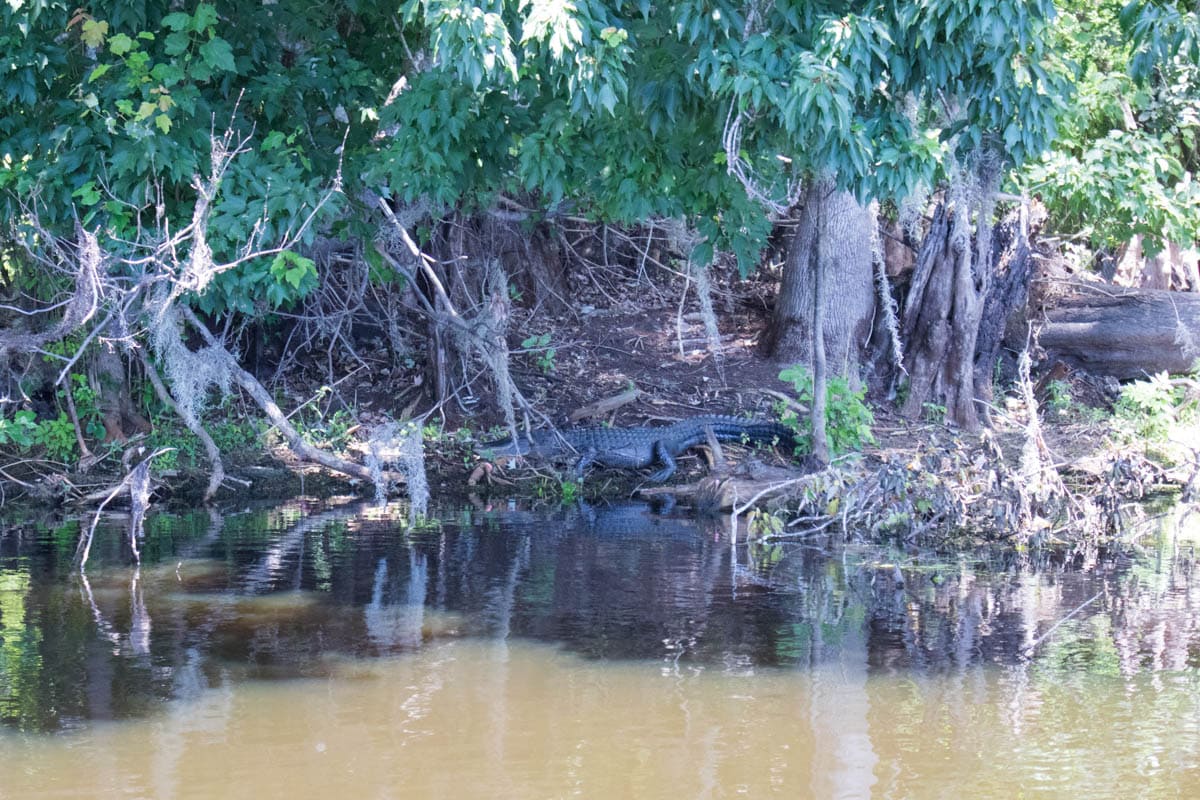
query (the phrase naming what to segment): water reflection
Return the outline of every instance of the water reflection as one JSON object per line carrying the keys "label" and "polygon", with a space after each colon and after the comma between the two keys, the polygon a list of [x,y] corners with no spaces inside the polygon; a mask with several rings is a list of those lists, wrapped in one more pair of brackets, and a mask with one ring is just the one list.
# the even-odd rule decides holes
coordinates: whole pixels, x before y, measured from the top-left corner
{"label": "water reflection", "polygon": [[[783,793],[823,797],[959,795],[964,773],[995,797],[1030,790],[1086,795],[1079,787],[1152,787],[1163,797],[1194,789],[1200,740],[1196,574],[1191,551],[1166,539],[1160,547],[1119,556],[939,556],[855,545],[822,549],[805,543],[731,547],[721,520],[709,525],[632,504],[533,511],[470,507],[454,525],[411,527],[406,516],[371,507],[297,504],[244,514],[150,518],[140,570],[127,566],[118,535],[98,535],[87,576],[72,571],[70,531],[21,529],[0,534],[0,716],[9,730],[76,732],[67,749],[107,759],[98,785],[164,797],[235,786],[282,794],[284,772],[310,795],[327,782],[376,794],[404,775],[405,796],[456,795],[456,779],[479,795],[694,796]],[[62,740],[8,735],[0,737],[0,775],[20,758],[24,783],[0,784],[0,796],[37,796],[71,766]],[[359,766],[319,773],[318,764],[336,751]],[[242,748],[258,751],[272,778],[255,778]],[[138,725],[96,726],[115,718],[148,720]],[[135,752],[154,752],[149,767]]]}
{"label": "water reflection", "polygon": [[387,652],[403,648],[413,648],[422,642],[423,638],[428,577],[428,558],[414,551],[409,553],[408,571],[403,580],[397,575],[385,603],[385,589],[389,586],[387,557],[380,558],[375,574],[370,601],[364,606],[363,615],[367,633],[372,643],[382,651]]}

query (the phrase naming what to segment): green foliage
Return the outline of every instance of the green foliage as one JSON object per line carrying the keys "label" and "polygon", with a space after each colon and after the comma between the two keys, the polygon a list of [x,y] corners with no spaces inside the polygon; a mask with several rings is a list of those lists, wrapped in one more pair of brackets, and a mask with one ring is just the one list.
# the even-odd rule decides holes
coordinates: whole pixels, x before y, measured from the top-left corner
{"label": "green foliage", "polygon": [[1120,429],[1127,438],[1135,438],[1144,442],[1167,443],[1178,431],[1180,426],[1200,424],[1200,394],[1194,381],[1172,378],[1164,372],[1143,381],[1135,381],[1124,386],[1114,410]]}
{"label": "green foliage", "polygon": [[578,482],[568,479],[560,481],[559,491],[560,493],[560,502],[565,505],[574,504],[580,497],[581,486]]}
{"label": "green foliage", "polygon": [[146,445],[152,452],[162,449],[166,451],[151,461],[151,469],[154,473],[173,472],[182,467],[193,467],[200,463],[201,444],[196,436],[184,427],[176,416],[169,412],[163,410],[150,417],[151,430],[146,440]]}
{"label": "green foliage", "polygon": [[747,529],[749,537],[753,539],[779,535],[785,530],[786,522],[779,514],[754,507],[747,515]]}
{"label": "green foliage", "polygon": [[1052,380],[1046,385],[1047,401],[1047,407],[1053,413],[1061,416],[1066,414],[1073,407],[1073,401],[1070,384],[1063,380]]}
{"label": "green foliage", "polygon": [[1120,10],[1120,25],[1133,42],[1134,50],[1130,65],[1131,74],[1138,80],[1145,80],[1158,70],[1180,63],[1200,64],[1200,11],[1195,6],[1173,0],[1131,0]]}
{"label": "green foliage", "polygon": [[350,441],[353,431],[358,425],[353,414],[344,408],[327,415],[303,414],[293,418],[293,423],[301,437],[315,446],[336,451],[342,450]]}
{"label": "green foliage", "polygon": [[[153,460],[152,468],[156,473],[171,472],[183,468],[190,469],[203,468],[206,464],[207,456],[198,437],[185,427],[173,413],[160,409],[152,418],[151,432],[147,438],[147,446],[149,450],[167,449],[164,453]],[[240,420],[226,414],[225,418],[204,423],[206,428],[221,453],[231,453],[256,447],[259,443],[259,438],[265,426],[261,423],[250,420]]]}
{"label": "green foliage", "polygon": [[1022,190],[1040,195],[1050,210],[1051,225],[1060,231],[1085,233],[1093,246],[1112,250],[1141,234],[1151,255],[1169,241],[1187,244],[1200,236],[1200,189],[1191,177],[1200,166],[1200,64],[1191,56],[1200,40],[1200,22],[1195,11],[1183,10],[1179,3],[1113,0],[1068,1],[1056,29],[1055,45],[1077,64],[1077,99],[1059,117],[1061,136],[1055,147],[1017,178]]}
{"label": "green foliage", "polygon": [[548,374],[556,370],[556,348],[550,346],[551,338],[550,332],[536,335],[529,336],[520,343],[523,350],[535,352],[536,356],[535,363],[542,372]]}
{"label": "green foliage", "polygon": [[23,450],[27,449],[33,444],[38,430],[38,426],[35,420],[36,416],[32,411],[22,410],[16,412],[11,419],[0,418],[0,446],[15,446]]}
{"label": "green foliage", "polygon": [[[78,442],[74,425],[66,411],[60,411],[55,417],[38,420],[33,411],[21,410],[16,412],[11,419],[0,418],[0,446],[13,446],[24,452],[39,446],[50,459],[70,464],[79,457]],[[98,406],[97,396],[85,375],[71,374],[67,385],[71,392],[82,433],[86,439],[101,441],[106,435],[102,413]],[[56,393],[59,400],[64,400],[67,389],[63,388]]]}
{"label": "green foliage", "polygon": [[[49,459],[71,464],[79,457],[78,446],[74,424],[65,411],[60,411],[55,417],[38,420],[33,410],[18,410],[11,419],[0,418],[0,446],[12,446],[24,452],[36,448],[42,448]],[[73,374],[71,384],[78,415],[85,437],[100,441],[106,433],[102,420],[102,415],[96,404],[96,396],[84,376]],[[62,399],[66,390],[60,390],[57,395]]]}
{"label": "green foliage", "polygon": [[[269,244],[296,226],[337,173],[349,199],[367,189],[395,201],[428,200],[450,210],[486,207],[502,192],[545,210],[627,223],[658,217],[684,219],[704,237],[690,257],[704,265],[719,251],[732,252],[746,273],[771,234],[771,220],[728,169],[747,169],[768,194],[782,201],[788,185],[815,171],[829,171],[862,196],[899,197],[936,177],[951,142],[966,152],[987,145],[1018,165],[1045,148],[1067,89],[1061,55],[1049,45],[1054,9],[1050,0],[1004,0],[967,8],[955,0],[767,4],[748,21],[746,8],[689,1],[674,4],[505,0],[478,5],[436,0],[408,0],[397,7],[340,0],[321,5],[289,0],[276,3],[112,4],[77,14],[71,4],[49,0],[0,9],[0,93],[19,109],[0,120],[0,219],[20,219],[19,197],[39,197],[39,216],[56,232],[71,233],[76,216],[113,234],[111,243],[132,242],[164,213],[176,231],[189,224],[194,178],[208,167],[210,132],[231,123],[247,140],[214,197],[209,243],[220,260],[253,236]],[[244,263],[220,275],[200,301],[209,313],[286,305],[302,295],[317,276],[294,255],[282,254],[269,264]],[[372,237],[373,227],[339,198],[317,220],[336,236]],[[725,137],[730,112],[742,121],[736,165],[729,165]]]}
{"label": "green foliage", "polygon": [[249,420],[236,420],[228,418],[215,422],[208,426],[208,430],[218,448],[223,452],[232,452],[255,447],[264,428],[264,424]]}
{"label": "green foliage", "polygon": [[33,435],[34,443],[44,448],[47,454],[51,459],[67,463],[73,462],[78,456],[77,442],[74,427],[66,412],[60,412],[57,417],[39,422],[36,430]]}
{"label": "green foliage", "polygon": [[[103,414],[99,408],[97,395],[85,375],[71,374],[69,383],[76,411],[83,434],[87,438],[95,440],[102,440],[107,433],[103,423]],[[56,394],[61,398],[65,396],[66,389],[60,389]]]}
{"label": "green foliage", "polygon": [[[716,45],[697,55],[695,69],[710,92],[756,120],[750,160],[766,179],[775,171],[768,162],[779,152],[799,158],[795,165],[805,170],[836,173],[841,183],[863,195],[898,198],[933,179],[943,155],[941,144],[953,138],[964,153],[986,147],[999,150],[1011,164],[1019,164],[1042,151],[1055,134],[1055,115],[1067,92],[1067,74],[1060,55],[1047,46],[1054,8],[1049,1],[1010,0],[967,7],[954,0],[931,0],[919,4],[885,2],[868,5],[832,2],[772,6],[744,38],[745,20],[737,13],[706,21],[707,7],[689,2],[680,7],[680,24],[693,40]],[[909,96],[940,105],[921,109],[915,120],[902,105]],[[929,130],[923,126],[953,107],[952,115]]]}
{"label": "green foliage", "polygon": [[[1021,179],[1079,225],[1104,217],[1100,238],[1114,242],[1134,231],[1196,234],[1195,191],[1183,176],[1196,169],[1195,13],[1174,2],[1139,2],[1121,16],[1114,0],[1095,5],[1075,0],[1058,20],[1052,0],[1004,0],[972,5],[953,0],[739,4],[502,0],[482,4],[413,0],[394,5],[335,0],[327,3],[141,2],[79,6],[55,0],[0,5],[0,247],[18,240],[37,245],[30,212],[51,236],[73,237],[77,222],[100,234],[104,251],[132,257],[116,278],[132,286],[143,279],[135,261],[193,223],[199,181],[212,167],[213,136],[230,127],[239,151],[214,191],[204,239],[217,261],[238,261],[186,300],[205,313],[257,315],[298,302],[320,282],[319,268],[308,247],[318,235],[358,247],[378,284],[397,280],[370,245],[378,230],[360,200],[372,192],[394,203],[421,201],[437,214],[470,213],[493,206],[500,195],[517,199],[548,226],[563,215],[597,221],[683,220],[701,235],[689,257],[702,266],[725,251],[748,273],[773,230],[772,218],[730,170],[750,176],[764,195],[781,203],[796,181],[827,172],[861,197],[900,198],[945,175],[947,157],[988,149],[1009,168],[1036,160],[1061,127],[1070,142]],[[857,446],[869,437],[869,409],[835,381],[832,425],[837,450]],[[67,288],[30,263],[16,267],[32,296],[45,300]],[[1065,114],[1070,63],[1078,62],[1082,112]],[[289,238],[331,188],[338,190],[292,250]],[[1122,116],[1121,96],[1133,96],[1136,130],[1112,134]],[[547,337],[523,344],[543,349],[535,364],[553,372],[556,354]],[[320,419],[308,424],[320,441],[341,441]],[[260,245],[269,257],[238,260],[248,242]],[[161,256],[175,268],[189,252]]]}
{"label": "green foliage", "polygon": [[[366,44],[372,58],[390,58],[374,46],[384,40],[374,10],[343,6],[356,14],[351,35],[340,35],[343,13],[296,1],[267,4],[202,3],[182,10],[170,3],[114,4],[76,13],[76,6],[51,2],[0,5],[0,95],[13,110],[0,118],[0,240],[20,233],[24,206],[33,199],[39,222],[51,233],[71,235],[76,218],[107,235],[101,245],[116,254],[140,246],[139,237],[155,229],[162,214],[175,232],[190,224],[195,176],[209,169],[210,137],[232,124],[246,139],[246,146],[223,176],[206,236],[217,260],[226,260],[253,238],[268,244],[299,225],[332,178],[346,133],[345,106],[367,105],[385,84],[371,66],[348,52]],[[294,300],[315,283],[315,271],[296,254],[284,253],[272,263],[245,263],[221,275],[205,298],[205,311],[252,310],[258,302],[272,307]],[[324,210],[335,216],[343,207],[336,197]]]}
{"label": "green foliage", "polygon": [[922,403],[923,416],[927,421],[938,424],[943,424],[946,418],[947,410],[945,405],[929,402]]}
{"label": "green foliage", "polygon": [[[845,378],[839,376],[829,380],[827,385],[826,424],[831,454],[836,455],[858,450],[875,441],[871,429],[875,417],[865,401],[865,388],[853,391]],[[808,415],[802,417],[788,405],[780,404],[776,407],[781,423],[795,431],[797,443],[797,454],[811,453],[811,420]],[[800,365],[793,365],[779,372],[779,379],[791,384],[799,404],[811,407],[813,395],[813,377],[811,371]]]}
{"label": "green foliage", "polygon": [[1055,225],[1061,229],[1080,231],[1088,235],[1093,245],[1112,249],[1139,235],[1145,237],[1148,252],[1153,253],[1167,241],[1190,242],[1200,237],[1200,185],[1184,179],[1185,171],[1179,161],[1171,156],[1161,139],[1147,132],[1114,130],[1089,144],[1077,155],[1067,151],[1055,151],[1025,172],[1026,189],[1041,195],[1051,210]]}

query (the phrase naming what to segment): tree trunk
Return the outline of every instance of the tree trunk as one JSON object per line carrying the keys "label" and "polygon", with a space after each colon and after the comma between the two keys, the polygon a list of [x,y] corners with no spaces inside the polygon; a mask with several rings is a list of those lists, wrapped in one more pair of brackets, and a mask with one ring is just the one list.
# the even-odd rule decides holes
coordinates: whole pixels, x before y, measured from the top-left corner
{"label": "tree trunk", "polygon": [[[826,287],[828,274],[822,259],[823,249],[822,237],[816,237],[812,251],[813,305],[812,367],[813,377],[813,388],[811,420],[813,455],[822,466],[829,464],[829,449],[826,424],[827,386],[827,362],[824,332],[827,328]],[[816,216],[816,230],[823,230],[822,204],[817,202],[814,212]]]}
{"label": "tree trunk", "polygon": [[[994,378],[998,365],[1002,360],[1001,347],[1010,326],[1015,322],[1024,329],[1019,335],[1022,342],[1027,338],[1028,302],[1031,274],[1034,261],[1030,246],[1031,231],[1037,231],[1045,219],[1045,208],[1036,202],[1024,203],[1005,217],[996,230],[991,257],[993,279],[985,301],[976,347],[975,368],[975,396],[989,405],[994,399]],[[1009,370],[1001,369],[1001,373],[1013,373]]]}
{"label": "tree trunk", "polygon": [[[923,241],[903,315],[902,334],[905,343],[909,390],[901,412],[908,417],[919,417],[928,403],[945,407],[945,420],[968,430],[977,430],[981,423],[975,395],[975,353],[985,301],[991,285],[990,204],[985,200],[979,209],[961,207],[966,201],[961,197],[955,205],[939,204],[929,231]],[[973,248],[969,219],[972,211],[977,211],[979,221]]]}
{"label": "tree trunk", "polygon": [[1145,255],[1143,236],[1138,234],[1122,247],[1114,264],[1105,274],[1105,278],[1121,286],[1151,290],[1174,290],[1200,292],[1200,253],[1193,247],[1170,241],[1165,242],[1163,249],[1153,256]]}
{"label": "tree trunk", "polygon": [[824,286],[822,293],[825,300],[824,343],[830,374],[847,376],[856,386],[868,343],[875,303],[871,245],[873,220],[869,208],[860,205],[850,193],[836,190],[833,179],[826,177],[813,182],[806,192],[798,226],[789,246],[779,294],[766,339],[767,351],[777,361],[811,365],[813,356],[814,269],[818,268],[814,253],[820,236],[820,264]]}
{"label": "tree trunk", "polygon": [[1133,379],[1160,372],[1185,373],[1200,368],[1200,294],[1115,288],[1109,285],[1079,283],[1071,285],[1069,294],[1055,300],[1047,312],[1038,339],[1048,359],[1055,359],[1097,375],[1106,375],[1121,379]]}

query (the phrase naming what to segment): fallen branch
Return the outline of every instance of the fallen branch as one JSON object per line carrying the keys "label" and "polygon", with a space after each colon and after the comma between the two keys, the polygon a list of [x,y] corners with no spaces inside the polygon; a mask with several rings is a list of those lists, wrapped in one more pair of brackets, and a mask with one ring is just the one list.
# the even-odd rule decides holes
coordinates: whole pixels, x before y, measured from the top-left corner
{"label": "fallen branch", "polygon": [[645,393],[634,385],[628,389],[617,394],[590,403],[575,410],[569,416],[570,422],[577,422],[584,419],[601,417],[641,398]]}
{"label": "fallen branch", "polygon": [[[66,254],[62,254],[62,261],[76,263],[74,292],[68,302],[55,304],[51,309],[65,306],[66,310],[58,322],[49,329],[36,333],[0,331],[0,363],[11,353],[22,353],[40,350],[44,344],[65,338],[86,324],[99,310],[104,291],[101,276],[103,261],[96,236],[77,225],[77,235],[80,241],[77,253],[73,259]],[[45,235],[46,242],[54,242],[53,237]]]}
{"label": "fallen branch", "polygon": [[371,471],[364,465],[352,462],[322,450],[305,441],[292,425],[266,389],[256,378],[240,366],[231,353],[223,347],[203,322],[199,320],[191,309],[184,307],[183,312],[188,322],[201,336],[225,361],[232,377],[243,390],[247,392],[283,436],[292,451],[303,460],[319,464],[337,472],[368,482],[373,482]]}
{"label": "fallen branch", "polygon": [[149,493],[149,464],[156,457],[170,451],[175,448],[160,448],[149,455],[130,471],[108,494],[98,507],[86,534],[81,538],[77,547],[77,557],[79,561],[79,572],[83,572],[86,566],[95,532],[105,507],[125,488],[129,488],[134,512],[132,516],[130,533],[132,549],[136,559],[140,564],[140,552],[135,541],[141,532],[142,523],[144,519],[145,504]]}

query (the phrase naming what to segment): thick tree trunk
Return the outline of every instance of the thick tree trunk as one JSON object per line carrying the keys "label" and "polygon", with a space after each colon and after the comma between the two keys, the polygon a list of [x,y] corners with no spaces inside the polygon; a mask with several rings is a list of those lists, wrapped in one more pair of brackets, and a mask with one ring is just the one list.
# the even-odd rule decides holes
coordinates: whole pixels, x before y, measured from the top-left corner
{"label": "thick tree trunk", "polygon": [[[990,236],[980,237],[978,232],[973,248],[968,210],[941,203],[935,212],[934,219],[922,245],[903,315],[902,332],[909,383],[908,394],[901,412],[910,417],[920,416],[928,403],[945,407],[945,420],[968,430],[977,430],[981,424],[975,393],[975,353],[985,302],[991,282]],[[990,225],[983,217],[991,211],[981,210],[979,228]],[[976,251],[984,254],[981,260]]]}
{"label": "thick tree trunk", "polygon": [[1110,376],[1120,379],[1133,379],[1160,372],[1185,373],[1200,369],[1200,294],[1115,288],[1108,284],[1071,284],[1069,293],[1055,300],[1047,311],[1038,339],[1048,359],[1058,360],[1093,374]]}
{"label": "thick tree trunk", "polygon": [[[813,383],[812,407],[810,416],[811,422],[813,455],[821,465],[828,465],[830,457],[826,426],[827,376],[827,363],[824,332],[827,328],[826,289],[828,274],[822,259],[823,245],[821,237],[816,237],[812,253],[813,299],[813,332],[812,341],[813,357],[812,361]],[[816,211],[817,215],[816,228],[823,231],[821,204],[817,204]]]}
{"label": "thick tree trunk", "polygon": [[[975,396],[989,405],[994,399],[994,378],[998,365],[1002,360],[1001,347],[1011,323],[1017,322],[1027,329],[1027,313],[1031,275],[1034,262],[1030,245],[1031,231],[1037,231],[1045,219],[1045,207],[1036,202],[1022,204],[1006,216],[996,229],[992,251],[993,277],[985,302],[976,345],[975,372]],[[1019,334],[1022,342],[1028,337],[1026,329]]]}
{"label": "thick tree trunk", "polygon": [[820,236],[820,265],[824,286],[822,294],[825,299],[824,342],[830,374],[847,376],[856,384],[869,338],[875,303],[871,245],[873,220],[870,209],[859,204],[850,193],[837,191],[832,180],[827,178],[815,181],[807,190],[797,229],[789,246],[779,295],[766,339],[767,351],[777,361],[812,365],[815,250]]}

